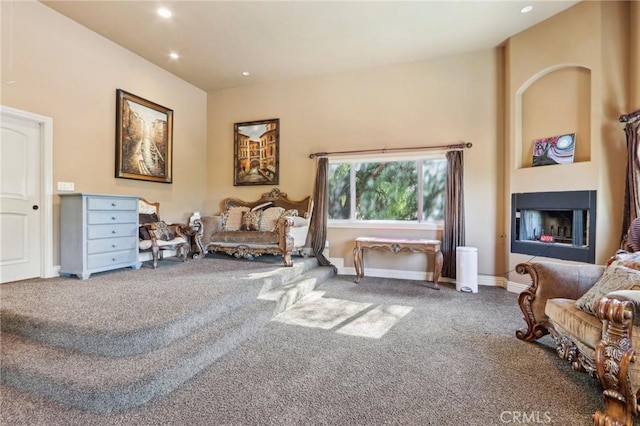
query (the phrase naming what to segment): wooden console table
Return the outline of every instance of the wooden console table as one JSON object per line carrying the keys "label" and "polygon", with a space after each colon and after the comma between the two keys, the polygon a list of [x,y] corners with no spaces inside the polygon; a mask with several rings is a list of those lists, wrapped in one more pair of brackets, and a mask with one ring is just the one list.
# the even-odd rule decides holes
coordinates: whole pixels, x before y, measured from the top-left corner
{"label": "wooden console table", "polygon": [[435,261],[433,276],[433,283],[426,282],[427,287],[439,290],[438,282],[441,274],[443,263],[443,255],[441,251],[441,241],[437,240],[421,239],[387,238],[367,237],[358,237],[355,241],[355,246],[353,250],[357,284],[364,275],[364,263],[363,259],[364,249],[384,250],[389,251],[395,254],[403,251],[429,253],[434,253]]}

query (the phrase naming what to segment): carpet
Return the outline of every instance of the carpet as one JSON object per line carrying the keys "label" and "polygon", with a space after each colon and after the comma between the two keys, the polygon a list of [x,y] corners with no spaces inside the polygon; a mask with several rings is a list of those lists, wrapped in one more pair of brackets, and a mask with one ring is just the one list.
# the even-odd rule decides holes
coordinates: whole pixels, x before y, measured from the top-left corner
{"label": "carpet", "polygon": [[[553,424],[560,425],[586,425],[591,423],[591,416],[602,404],[601,389],[596,379],[572,370],[566,362],[558,358],[549,336],[533,344],[515,339],[515,330],[524,324],[517,302],[517,295],[496,287],[481,287],[477,294],[459,293],[450,284],[443,284],[440,291],[431,290],[418,281],[366,277],[357,285],[350,276],[338,276],[319,285],[306,309],[313,316],[323,317],[308,307],[314,304],[330,310],[334,299],[338,321],[322,327],[297,321],[283,321],[276,316],[258,332],[168,395],[136,408],[116,413],[98,414],[76,409],[6,386],[1,387],[0,420],[7,425],[451,425]],[[348,328],[386,330],[373,336],[349,332]],[[339,315],[341,306],[360,306],[346,318]],[[382,317],[385,326],[363,327],[358,323],[374,324]],[[282,314],[293,315],[304,299]],[[386,314],[396,317],[391,322]]]}

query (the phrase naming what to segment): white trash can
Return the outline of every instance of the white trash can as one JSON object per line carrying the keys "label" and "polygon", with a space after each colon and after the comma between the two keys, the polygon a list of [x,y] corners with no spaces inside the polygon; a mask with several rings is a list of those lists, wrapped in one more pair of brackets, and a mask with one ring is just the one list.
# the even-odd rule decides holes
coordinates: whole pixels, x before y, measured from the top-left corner
{"label": "white trash can", "polygon": [[477,293],[478,291],[478,276],[477,253],[477,248],[473,247],[461,247],[456,247],[456,290],[459,291]]}

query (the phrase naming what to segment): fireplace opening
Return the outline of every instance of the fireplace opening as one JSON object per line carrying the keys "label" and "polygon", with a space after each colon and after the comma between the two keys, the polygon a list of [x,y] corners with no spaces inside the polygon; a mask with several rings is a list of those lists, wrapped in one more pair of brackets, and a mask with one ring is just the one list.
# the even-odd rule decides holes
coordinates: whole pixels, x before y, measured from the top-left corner
{"label": "fireplace opening", "polygon": [[512,215],[511,252],[561,259],[595,263],[596,191],[562,191],[556,192],[521,193],[512,194]]}

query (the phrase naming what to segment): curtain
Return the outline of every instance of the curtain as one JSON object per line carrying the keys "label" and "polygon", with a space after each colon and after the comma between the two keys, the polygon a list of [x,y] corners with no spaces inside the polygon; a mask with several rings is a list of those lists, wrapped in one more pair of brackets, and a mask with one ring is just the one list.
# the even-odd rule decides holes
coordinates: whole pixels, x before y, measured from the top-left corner
{"label": "curtain", "polygon": [[443,245],[442,243],[443,265],[442,276],[454,279],[456,278],[456,247],[465,245],[464,201],[463,168],[463,150],[448,151],[446,155],[447,163],[446,192],[445,198],[444,216]]}
{"label": "curtain", "polygon": [[442,277],[456,278],[456,247],[463,246],[465,241],[464,236],[464,163],[463,154],[461,150],[447,152],[447,187],[444,204],[444,228],[442,238],[442,253],[444,262],[442,266]]}
{"label": "curtain", "polygon": [[627,231],[634,219],[640,216],[640,196],[639,192],[640,186],[640,160],[639,155],[640,133],[640,118],[636,118],[628,121],[625,127],[627,150],[627,160],[624,205],[621,242],[624,243]]}
{"label": "curtain", "polygon": [[328,160],[325,156],[318,159],[314,196],[314,212],[313,212],[310,226],[311,234],[311,245],[313,253],[317,260],[319,266],[332,266],[335,274],[337,274],[337,268],[328,261],[323,253],[325,248],[327,232],[328,206],[327,181],[328,167]]}

